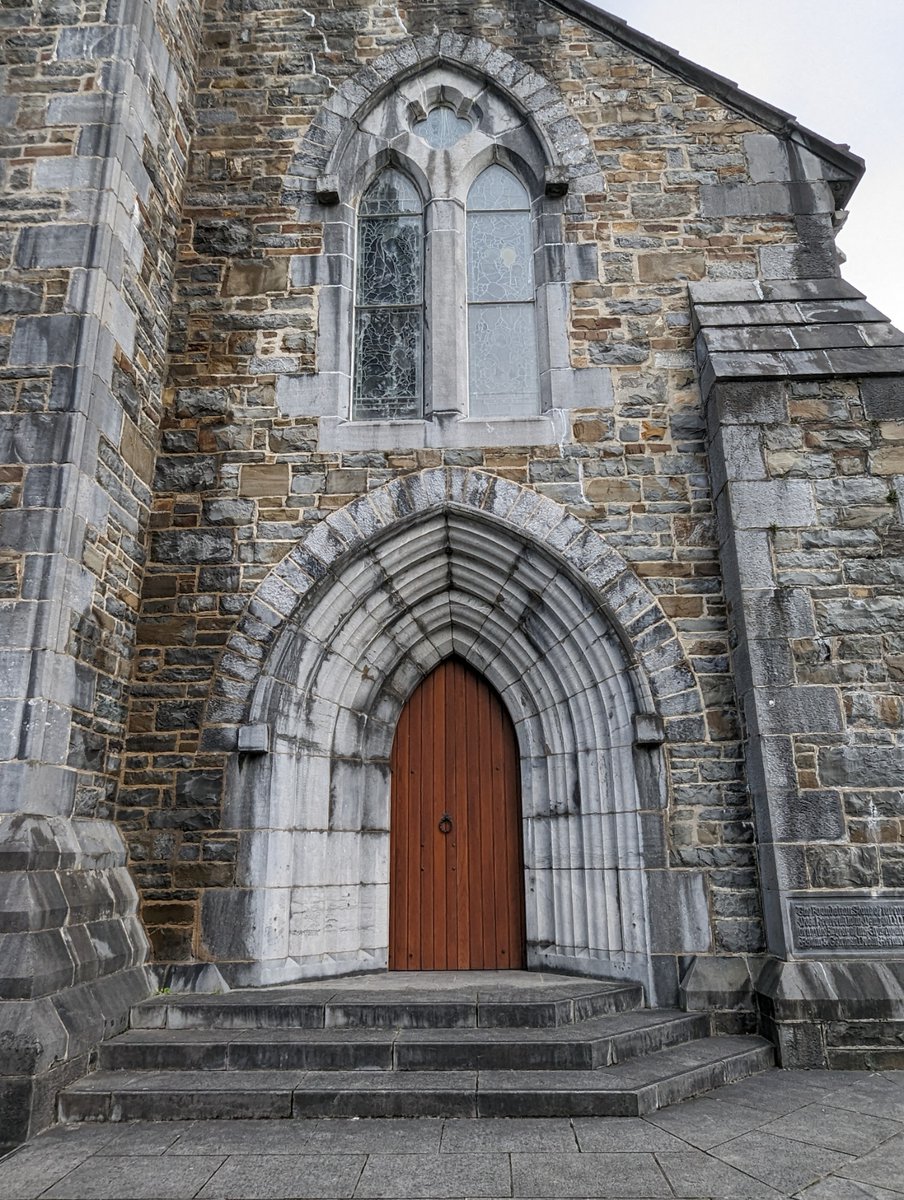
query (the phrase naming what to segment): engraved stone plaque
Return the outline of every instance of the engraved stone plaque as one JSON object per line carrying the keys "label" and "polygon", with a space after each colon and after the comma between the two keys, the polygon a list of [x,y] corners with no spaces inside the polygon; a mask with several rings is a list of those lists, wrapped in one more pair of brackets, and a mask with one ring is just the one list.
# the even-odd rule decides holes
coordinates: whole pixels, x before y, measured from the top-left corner
{"label": "engraved stone plaque", "polygon": [[797,952],[825,951],[837,953],[850,952],[904,951],[904,899],[874,899],[826,898],[817,900],[801,899],[791,901],[790,909],[794,946]]}

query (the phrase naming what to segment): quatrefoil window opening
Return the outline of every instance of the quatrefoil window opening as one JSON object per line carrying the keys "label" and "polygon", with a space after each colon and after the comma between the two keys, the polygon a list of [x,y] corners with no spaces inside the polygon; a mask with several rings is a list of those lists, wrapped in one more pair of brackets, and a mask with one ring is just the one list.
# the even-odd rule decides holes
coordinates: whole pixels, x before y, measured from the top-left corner
{"label": "quatrefoil window opening", "polygon": [[457,115],[451,106],[443,104],[432,108],[427,116],[411,125],[413,132],[434,149],[441,150],[448,149],[454,146],[471,132],[472,126],[471,122]]}

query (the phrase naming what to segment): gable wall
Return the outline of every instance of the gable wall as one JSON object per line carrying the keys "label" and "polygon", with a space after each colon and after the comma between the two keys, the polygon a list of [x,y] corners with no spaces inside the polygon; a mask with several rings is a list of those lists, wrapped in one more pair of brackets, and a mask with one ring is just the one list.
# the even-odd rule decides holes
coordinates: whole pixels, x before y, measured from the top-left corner
{"label": "gable wall", "polygon": [[[191,167],[184,210],[161,455],[157,465],[151,554],[144,594],[128,753],[116,810],[145,900],[144,916],[159,957],[176,962],[201,954],[196,905],[202,889],[231,886],[237,835],[221,828],[218,810],[225,760],[213,730],[199,750],[198,732],[221,649],[252,591],[314,521],[394,476],[437,464],[484,468],[560,501],[610,539],[657,594],[689,657],[706,709],[706,722],[689,721],[673,766],[669,853],[675,866],[709,870],[716,951],[756,952],[761,944],[750,814],[745,797],[700,404],[691,348],[686,280],[751,278],[765,271],[799,269],[800,225],[788,214],[712,216],[720,208],[770,208],[770,198],[755,194],[741,203],[713,199],[720,184],[751,183],[746,136],[763,132],[702,94],[543,5],[519,2],[506,5],[321,4],[252,11],[217,3],[206,8]],[[554,81],[591,139],[606,181],[605,193],[571,197],[566,204],[565,241],[597,248],[598,256],[574,253],[570,331],[573,366],[611,368],[612,394],[570,414],[569,435],[558,446],[319,454],[316,418],[281,416],[275,401],[279,375],[316,370],[317,287],[291,287],[293,259],[320,253],[322,226],[283,201],[284,176],[316,112],[337,86],[389,49],[438,26],[501,46]],[[205,717],[214,725],[235,715],[212,710]]]}

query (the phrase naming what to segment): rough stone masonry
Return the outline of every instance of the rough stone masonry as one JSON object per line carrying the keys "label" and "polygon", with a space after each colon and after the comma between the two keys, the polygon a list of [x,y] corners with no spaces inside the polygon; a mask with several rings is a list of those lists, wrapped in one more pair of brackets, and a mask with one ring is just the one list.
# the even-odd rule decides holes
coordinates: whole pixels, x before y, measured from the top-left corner
{"label": "rough stone masonry", "polygon": [[[406,694],[448,652],[468,656],[502,694],[521,732],[530,962],[643,981],[652,1000],[711,1011],[714,1029],[766,1029],[787,1065],[901,1065],[904,965],[904,337],[840,276],[834,236],[864,166],[853,154],[581,0],[252,3],[189,0],[11,1],[1,14],[4,54],[0,315],[0,1127],[10,1145],[50,1121],[57,1089],[86,1070],[93,1047],[125,1026],[130,1005],[159,986],[208,989],[386,967],[388,741]],[[366,185],[389,164],[408,171],[431,203],[429,262],[463,262],[464,212],[456,181],[492,161],[516,173],[529,194],[542,399],[534,417],[470,418],[463,320],[427,270],[429,330],[423,420],[354,422],[350,416],[357,207]],[[428,148],[415,129],[437,107],[452,107],[472,130],[458,148]]]}

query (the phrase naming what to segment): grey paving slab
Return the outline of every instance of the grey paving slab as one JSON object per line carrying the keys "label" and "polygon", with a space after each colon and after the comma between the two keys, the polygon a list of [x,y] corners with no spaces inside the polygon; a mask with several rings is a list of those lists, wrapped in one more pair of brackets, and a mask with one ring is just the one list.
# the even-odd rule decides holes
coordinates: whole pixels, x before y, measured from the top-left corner
{"label": "grey paving slab", "polygon": [[825,1102],[827,1095],[840,1089],[832,1087],[830,1079],[824,1079],[824,1072],[788,1072],[776,1071],[761,1074],[721,1088],[714,1094],[715,1098],[766,1110],[776,1116],[811,1103]]}
{"label": "grey paving slab", "polygon": [[286,1119],[270,1121],[252,1120],[216,1120],[192,1122],[177,1126],[179,1136],[167,1152],[170,1156],[189,1156],[197,1154],[250,1155],[296,1155],[308,1148],[312,1131],[305,1123]]}
{"label": "grey paving slab", "polygon": [[384,1198],[396,1200],[443,1200],[450,1198],[506,1197],[511,1195],[510,1159],[505,1154],[461,1155],[412,1155],[378,1154],[369,1158],[355,1193],[355,1197]]}
{"label": "grey paving slab", "polygon": [[838,1170],[854,1160],[850,1157],[821,1147],[806,1146],[802,1143],[768,1134],[758,1130],[712,1148],[712,1155],[773,1187],[780,1192],[793,1193]]}
{"label": "grey paving slab", "polygon": [[673,1196],[668,1183],[653,1154],[572,1154],[512,1154],[513,1196],[518,1197],[558,1197],[585,1200],[589,1197],[610,1198],[638,1197],[645,1200]]}
{"label": "grey paving slab", "polygon": [[359,1152],[366,1154],[439,1154],[444,1122],[440,1119],[419,1119],[347,1119],[297,1120],[292,1123],[306,1134],[309,1150],[325,1153]]}
{"label": "grey paving slab", "polygon": [[893,1138],[872,1152],[836,1171],[841,1177],[896,1190],[904,1191],[904,1135]]}
{"label": "grey paving slab", "polygon": [[689,1150],[682,1153],[668,1153],[657,1156],[659,1164],[669,1182],[675,1196],[687,1200],[700,1200],[705,1197],[709,1200],[776,1200],[785,1194],[725,1163],[721,1162],[698,1150]]}
{"label": "grey paving slab", "polygon": [[352,1196],[366,1160],[364,1155],[339,1155],[258,1156],[248,1155],[228,1158],[198,1194],[198,1200],[316,1200],[348,1198]]}
{"label": "grey paving slab", "polygon": [[[77,1151],[84,1151],[85,1156],[97,1152],[104,1146],[119,1136],[123,1129],[122,1125],[106,1123],[69,1125],[65,1124],[58,1125],[42,1133],[38,1138],[28,1143],[28,1149],[64,1145],[76,1148]],[[26,1146],[15,1153],[22,1154]]]}
{"label": "grey paving slab", "polygon": [[904,1122],[904,1072],[900,1072],[900,1079],[883,1075],[874,1076],[833,1092],[825,1099],[825,1103],[838,1107],[861,1113]]}
{"label": "grey paving slab", "polygon": [[904,1133],[904,1124],[823,1104],[813,1104],[789,1113],[762,1127],[762,1132],[845,1153],[857,1155],[866,1154],[894,1136]]}
{"label": "grey paving slab", "polygon": [[41,1196],[51,1200],[191,1200],[224,1161],[222,1157],[196,1157],[189,1161],[159,1157],[131,1157],[125,1165],[121,1158],[94,1156],[77,1167]]}
{"label": "grey paving slab", "polygon": [[725,1100],[701,1097],[649,1114],[644,1120],[672,1134],[699,1149],[706,1150],[769,1122],[773,1117],[768,1111]]}
{"label": "grey paving slab", "polygon": [[833,1177],[820,1182],[805,1190],[796,1194],[794,1200],[899,1200],[904,1193],[836,1177]]}
{"label": "grey paving slab", "polygon": [[[151,1156],[164,1154],[177,1142],[184,1127],[180,1123],[170,1124],[135,1123],[113,1126],[116,1131],[113,1137],[95,1152],[100,1155],[125,1156]],[[207,1152],[228,1154],[228,1150]]]}
{"label": "grey paving slab", "polygon": [[569,1119],[511,1118],[494,1120],[478,1119],[450,1119],[445,1122],[441,1147],[442,1153],[501,1153],[543,1151],[562,1153],[577,1153],[579,1148]]}
{"label": "grey paving slab", "polygon": [[671,1133],[641,1118],[627,1118],[616,1119],[598,1118],[577,1118],[573,1121],[574,1131],[580,1150],[585,1153],[618,1153],[666,1151],[678,1152],[688,1150],[687,1143]]}
{"label": "grey paving slab", "polygon": [[89,1145],[65,1144],[59,1140],[52,1142],[41,1139],[21,1148],[0,1161],[0,1197],[15,1197],[19,1200],[32,1200],[69,1173],[90,1156],[92,1151]]}

